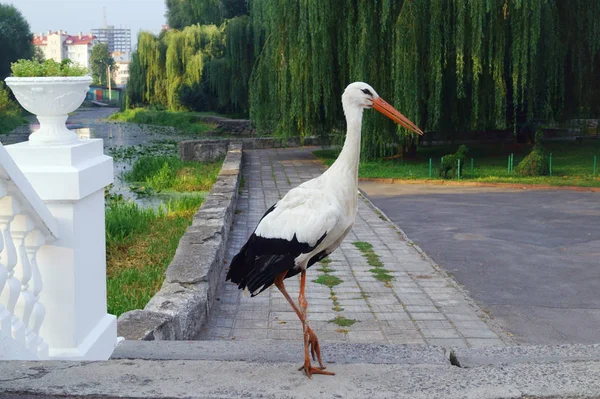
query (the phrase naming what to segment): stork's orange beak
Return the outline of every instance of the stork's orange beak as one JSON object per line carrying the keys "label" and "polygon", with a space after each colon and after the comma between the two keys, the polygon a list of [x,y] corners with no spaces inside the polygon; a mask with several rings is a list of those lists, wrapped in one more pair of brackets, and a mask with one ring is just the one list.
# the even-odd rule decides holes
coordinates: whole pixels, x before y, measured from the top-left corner
{"label": "stork's orange beak", "polygon": [[422,130],[420,129],[411,121],[392,106],[380,97],[372,100],[373,102],[373,108],[384,115],[405,128],[411,131],[420,135],[424,134]]}

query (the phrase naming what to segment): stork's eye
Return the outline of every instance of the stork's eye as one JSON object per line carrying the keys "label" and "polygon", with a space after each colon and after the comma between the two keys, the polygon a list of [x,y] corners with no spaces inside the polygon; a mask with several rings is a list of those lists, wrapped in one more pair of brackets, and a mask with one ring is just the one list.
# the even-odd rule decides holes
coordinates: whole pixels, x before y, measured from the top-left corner
{"label": "stork's eye", "polygon": [[368,96],[373,96],[373,94],[367,89],[362,89],[361,91],[365,94],[370,95]]}

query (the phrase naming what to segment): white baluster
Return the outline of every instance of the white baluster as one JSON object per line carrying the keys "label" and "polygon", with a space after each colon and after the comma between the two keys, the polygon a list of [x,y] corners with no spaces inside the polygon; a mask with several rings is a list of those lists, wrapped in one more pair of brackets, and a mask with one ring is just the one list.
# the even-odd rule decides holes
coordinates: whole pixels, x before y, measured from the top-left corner
{"label": "white baluster", "polygon": [[21,292],[21,285],[18,279],[14,276],[17,259],[16,251],[10,231],[10,225],[14,217],[20,210],[20,205],[11,195],[0,199],[0,227],[4,242],[4,247],[1,257],[1,263],[7,266],[8,272],[7,284],[0,297],[0,301],[6,308],[11,315],[10,322],[10,328],[12,332],[12,336],[18,341],[25,344],[24,325],[15,315],[15,307]]}
{"label": "white baluster", "polygon": [[[6,308],[3,304],[1,300],[2,293],[6,283],[8,279],[8,269],[5,263],[4,263],[0,257],[0,333],[4,333],[5,336],[9,336],[11,334],[10,327],[10,314]],[[6,183],[4,179],[0,179],[0,199],[4,198],[7,194]],[[1,233],[0,236],[0,255],[4,248],[4,243],[3,238]]]}
{"label": "white baluster", "polygon": [[26,339],[27,347],[34,352],[37,352],[39,358],[43,359],[48,357],[48,344],[38,335],[45,315],[45,309],[39,298],[43,286],[41,276],[38,268],[36,259],[37,253],[41,246],[45,243],[46,239],[42,233],[38,230],[34,230],[27,235],[25,242],[25,246],[31,267],[32,275],[31,282],[28,289],[33,299],[31,307],[26,309],[23,319],[24,323],[29,327]]}
{"label": "white baluster", "polygon": [[15,315],[17,319],[17,325],[13,325],[13,329],[18,330],[18,340],[22,337],[23,343],[26,343],[26,337],[30,332],[28,326],[28,316],[26,319],[26,314],[31,312],[34,302],[34,298],[29,289],[29,283],[32,276],[32,270],[25,246],[25,238],[34,229],[34,221],[25,213],[21,213],[16,215],[11,224],[10,229],[14,242],[17,248],[17,264],[15,268],[15,276],[21,283],[21,292],[15,307]]}

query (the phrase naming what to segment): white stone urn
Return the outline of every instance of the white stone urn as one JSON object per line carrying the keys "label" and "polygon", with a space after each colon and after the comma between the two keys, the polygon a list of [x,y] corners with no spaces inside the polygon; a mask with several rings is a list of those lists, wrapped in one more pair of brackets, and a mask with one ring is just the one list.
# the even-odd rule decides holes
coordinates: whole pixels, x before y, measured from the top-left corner
{"label": "white stone urn", "polygon": [[70,144],[77,141],[77,134],[67,129],[65,124],[69,114],[77,109],[84,100],[92,82],[92,78],[88,76],[80,77],[10,77],[5,80],[6,84],[10,87],[21,106],[36,116],[40,123],[40,129],[32,133],[29,137],[30,145],[57,145]]}

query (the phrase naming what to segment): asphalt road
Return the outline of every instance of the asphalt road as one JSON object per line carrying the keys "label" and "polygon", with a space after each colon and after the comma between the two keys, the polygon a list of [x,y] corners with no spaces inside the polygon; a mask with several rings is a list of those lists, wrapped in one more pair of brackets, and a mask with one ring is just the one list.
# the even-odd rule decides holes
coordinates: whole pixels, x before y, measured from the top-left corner
{"label": "asphalt road", "polygon": [[492,315],[520,343],[543,344],[578,343],[600,343],[600,193],[565,191],[548,191],[471,187],[423,185],[399,185],[361,182],[361,187],[375,204],[380,208],[416,243],[468,290],[475,301]]}

